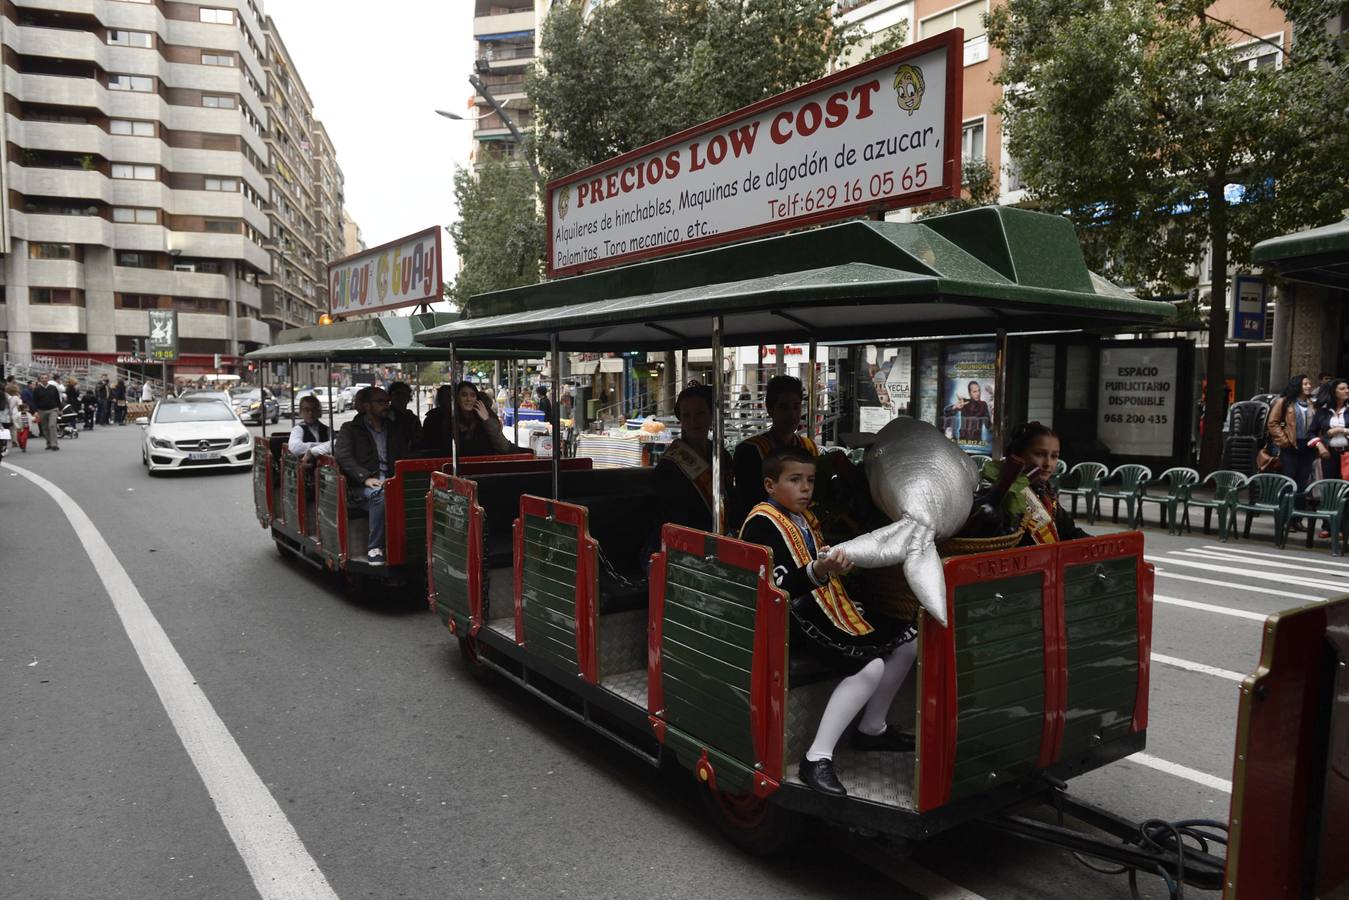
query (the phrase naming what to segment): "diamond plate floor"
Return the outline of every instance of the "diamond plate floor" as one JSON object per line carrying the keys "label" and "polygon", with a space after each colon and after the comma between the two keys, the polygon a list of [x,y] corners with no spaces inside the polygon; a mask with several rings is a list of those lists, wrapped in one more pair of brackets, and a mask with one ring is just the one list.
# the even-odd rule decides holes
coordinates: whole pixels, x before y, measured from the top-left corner
{"label": "diamond plate floor", "polygon": [[489,621],[486,626],[492,630],[507,637],[511,641],[515,641],[515,619],[511,616]]}
{"label": "diamond plate floor", "polygon": [[[846,747],[846,736],[834,756],[835,769],[839,779],[847,789],[850,796],[907,809],[914,808],[914,776],[915,758],[913,753],[859,752]],[[802,784],[797,774],[798,759],[784,775],[787,783]]]}
{"label": "diamond plate floor", "polygon": [[604,677],[601,682],[602,687],[632,703],[642,709],[646,709],[648,700],[648,674],[646,669],[637,669]]}

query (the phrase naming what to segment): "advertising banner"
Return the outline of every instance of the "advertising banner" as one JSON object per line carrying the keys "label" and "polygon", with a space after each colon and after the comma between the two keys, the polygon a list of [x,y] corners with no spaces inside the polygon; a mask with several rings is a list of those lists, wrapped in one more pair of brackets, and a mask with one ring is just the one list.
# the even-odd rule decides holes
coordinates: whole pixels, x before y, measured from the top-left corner
{"label": "advertising banner", "polygon": [[1266,329],[1267,313],[1267,295],[1268,287],[1262,279],[1257,277],[1237,275],[1234,281],[1234,300],[1231,319],[1231,339],[1239,341],[1262,341],[1267,339]]}
{"label": "advertising banner", "polygon": [[1103,346],[1100,351],[1100,374],[1098,400],[1098,438],[1114,455],[1164,457],[1173,455],[1178,391],[1178,349],[1174,346],[1145,346],[1137,347]]}
{"label": "advertising banner", "polygon": [[890,418],[910,413],[911,388],[912,350],[908,345],[896,349],[894,357],[879,364],[873,376],[876,393],[881,405],[888,410]]}
{"label": "advertising banner", "polygon": [[942,392],[943,402],[943,429],[947,436],[956,442],[966,453],[991,455],[993,421],[996,347],[993,343],[952,344],[947,350]]}
{"label": "advertising banner", "polygon": [[443,283],[440,228],[431,228],[329,264],[328,273],[330,312],[336,318],[361,314],[369,314],[415,304],[438,302],[443,299]]}
{"label": "advertising banner", "polygon": [[959,195],[963,31],[954,29],[734,112],[548,184],[548,274],[558,276],[664,254],[675,253],[875,211],[929,202]]}
{"label": "advertising banner", "polygon": [[149,319],[149,336],[148,340],[149,358],[154,361],[173,362],[178,359],[178,323],[176,310],[153,309],[148,311]]}

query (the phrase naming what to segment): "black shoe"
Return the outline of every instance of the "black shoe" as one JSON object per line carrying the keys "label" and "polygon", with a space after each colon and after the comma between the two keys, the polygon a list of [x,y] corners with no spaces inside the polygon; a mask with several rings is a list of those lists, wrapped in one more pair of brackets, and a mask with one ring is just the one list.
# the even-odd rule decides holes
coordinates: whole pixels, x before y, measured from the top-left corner
{"label": "black shoe", "polygon": [[898,752],[910,753],[915,751],[915,740],[913,735],[896,731],[890,727],[879,735],[870,735],[858,730],[853,731],[851,742],[852,749],[863,751]]}
{"label": "black shoe", "polygon": [[55,451],[59,451],[60,449],[59,445],[55,446],[54,445],[51,449]]}
{"label": "black shoe", "polygon": [[847,796],[847,790],[837,778],[831,758],[812,762],[803,758],[799,770],[799,776],[803,783],[815,790],[833,796]]}

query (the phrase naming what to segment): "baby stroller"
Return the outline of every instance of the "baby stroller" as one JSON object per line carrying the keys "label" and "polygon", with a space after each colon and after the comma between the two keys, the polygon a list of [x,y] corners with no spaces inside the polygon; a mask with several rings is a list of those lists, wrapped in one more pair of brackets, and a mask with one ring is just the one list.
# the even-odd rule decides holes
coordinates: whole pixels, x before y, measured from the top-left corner
{"label": "baby stroller", "polygon": [[59,416],[59,426],[58,437],[63,438],[79,438],[79,425],[81,417],[81,411],[77,405],[72,403],[66,403],[61,409]]}

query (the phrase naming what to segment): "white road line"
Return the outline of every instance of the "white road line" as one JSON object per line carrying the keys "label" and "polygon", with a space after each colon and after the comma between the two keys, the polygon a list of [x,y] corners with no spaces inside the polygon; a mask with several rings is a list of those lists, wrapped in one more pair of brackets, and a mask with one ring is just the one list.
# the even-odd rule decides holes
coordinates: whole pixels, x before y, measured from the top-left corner
{"label": "white road line", "polygon": [[1153,652],[1150,658],[1154,662],[1181,669],[1209,675],[1240,683],[1246,678],[1241,673],[1210,666],[1204,664],[1160,654]]}
{"label": "white road line", "polygon": [[1246,584],[1213,580],[1209,578],[1182,574],[1167,571],[1160,567],[1156,569],[1156,574],[1160,577],[1240,590],[1258,592],[1261,596],[1276,597],[1301,601],[1322,601],[1324,597],[1317,595],[1309,595],[1277,590]]}
{"label": "white road line", "polygon": [[1170,566],[1174,565],[1214,572],[1303,587],[1309,587],[1336,592],[1341,591],[1345,585],[1319,581],[1314,579],[1295,576],[1261,572],[1256,570],[1234,568],[1229,565],[1220,565],[1172,556],[1160,557],[1146,556],[1147,561]]}
{"label": "white road line", "polygon": [[[1285,562],[1289,560],[1306,559],[1319,565],[1326,565],[1338,568],[1349,569],[1349,562],[1341,562],[1334,559],[1312,558],[1304,556],[1291,555],[1287,553],[1275,553],[1251,550],[1232,546],[1216,545],[1205,545],[1202,549],[1216,551],[1220,551],[1251,556],[1269,558]],[[1305,548],[1300,548],[1305,553]]]}
{"label": "white road line", "polygon": [[1194,548],[1181,551],[1172,551],[1170,555],[1178,555],[1183,554],[1188,557],[1192,556],[1207,559],[1213,559],[1242,564],[1256,565],[1272,569],[1289,570],[1303,573],[1301,577],[1316,574],[1345,578],[1344,582],[1340,583],[1340,590],[1349,589],[1349,571],[1318,568],[1307,563],[1279,562],[1264,560],[1256,560],[1232,554],[1203,549]]}
{"label": "white road line", "polygon": [[1171,775],[1217,790],[1230,794],[1232,789],[1231,781],[1219,778],[1179,764],[1170,762],[1144,753],[1137,753],[1125,758],[1126,759]]}
{"label": "white road line", "polygon": [[1160,595],[1154,595],[1154,602],[1188,608],[1200,611],[1220,614],[1228,616],[1262,622],[1266,621],[1267,615],[1221,606]]}
{"label": "white road line", "polygon": [[253,879],[256,889],[265,900],[337,900],[334,892],[286,816],[242,752],[96,526],[70,496],[49,481],[21,467],[0,463],[45,491],[65,514],[89,557],[156,692]]}

